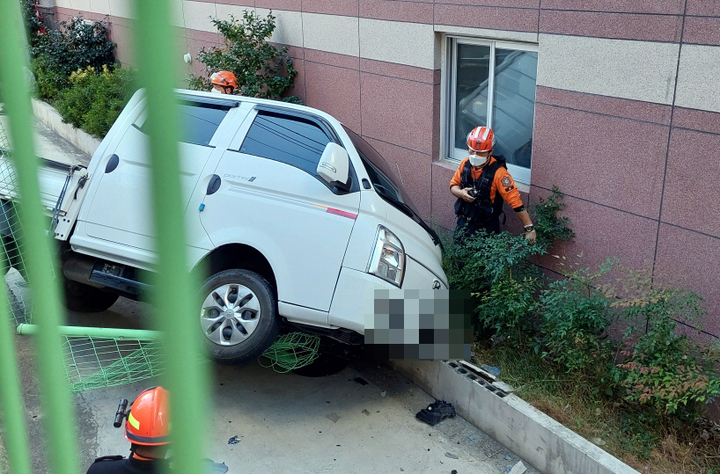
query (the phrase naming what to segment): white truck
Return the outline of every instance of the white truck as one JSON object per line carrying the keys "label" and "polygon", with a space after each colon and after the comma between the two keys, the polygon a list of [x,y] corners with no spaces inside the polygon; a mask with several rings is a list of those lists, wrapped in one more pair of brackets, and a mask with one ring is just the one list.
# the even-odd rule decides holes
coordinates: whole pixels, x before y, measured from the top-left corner
{"label": "white truck", "polygon": [[[360,344],[363,340],[367,305],[361,302],[374,296],[373,289],[447,289],[448,283],[442,267],[439,237],[423,221],[387,163],[366,141],[326,113],[305,106],[251,98],[178,90],[181,123],[180,162],[189,270],[200,273],[202,305],[197,308],[197,325],[213,358],[230,364],[255,359],[273,343],[282,324],[348,344]],[[52,218],[51,230],[59,242],[67,308],[79,311],[104,311],[121,296],[137,299],[146,287],[144,273],[153,271],[156,261],[151,208],[146,103],[142,89],[133,96],[92,157],[88,167],[43,166],[39,172],[42,200]],[[6,185],[0,191],[3,202],[0,230],[11,222],[13,190]]]}

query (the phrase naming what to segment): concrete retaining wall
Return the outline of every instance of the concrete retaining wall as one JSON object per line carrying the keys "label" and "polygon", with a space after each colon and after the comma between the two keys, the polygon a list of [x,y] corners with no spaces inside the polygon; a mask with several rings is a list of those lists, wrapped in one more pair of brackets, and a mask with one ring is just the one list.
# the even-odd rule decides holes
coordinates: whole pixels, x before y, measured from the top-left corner
{"label": "concrete retaining wall", "polygon": [[548,474],[629,474],[638,472],[530,405],[512,393],[510,387],[496,380],[493,376],[473,365],[466,362],[401,360],[391,362],[394,368],[436,398],[445,400],[453,404],[458,414],[478,427],[543,473]]}
{"label": "concrete retaining wall", "polygon": [[94,137],[79,129],[77,129],[70,124],[64,123],[61,116],[53,107],[46,103],[36,99],[32,99],[32,104],[34,115],[59,135],[80,150],[91,157],[99,146],[101,140]]}

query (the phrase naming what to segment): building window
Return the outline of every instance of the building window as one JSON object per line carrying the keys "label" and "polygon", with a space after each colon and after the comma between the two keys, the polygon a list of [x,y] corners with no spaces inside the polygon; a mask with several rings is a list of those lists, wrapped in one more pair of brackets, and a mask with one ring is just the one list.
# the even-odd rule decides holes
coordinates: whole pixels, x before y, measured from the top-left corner
{"label": "building window", "polygon": [[530,184],[530,176],[537,63],[537,46],[451,37],[448,42],[447,81],[448,98],[446,111],[447,142],[446,157],[451,160],[461,160],[467,155],[466,136],[476,126],[483,125],[491,127],[495,133],[496,141],[495,154],[504,156],[507,161],[509,170],[517,182]]}

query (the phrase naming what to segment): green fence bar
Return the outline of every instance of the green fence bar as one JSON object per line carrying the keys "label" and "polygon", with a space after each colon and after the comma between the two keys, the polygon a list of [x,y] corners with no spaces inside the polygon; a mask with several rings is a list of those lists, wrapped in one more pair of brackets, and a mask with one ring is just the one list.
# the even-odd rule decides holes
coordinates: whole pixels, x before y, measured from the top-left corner
{"label": "green fence bar", "polygon": [[[156,340],[161,336],[159,331],[118,328],[87,327],[81,326],[61,326],[57,329],[62,336],[82,336],[102,338],[148,340]],[[22,323],[17,326],[16,331],[18,335],[37,335],[39,329],[37,325],[33,324]]]}
{"label": "green fence bar", "polygon": [[136,19],[133,38],[139,65],[140,82],[146,89],[152,177],[153,203],[158,254],[158,271],[154,277],[153,305],[158,314],[155,319],[163,333],[162,343],[165,369],[164,383],[170,392],[172,427],[171,437],[174,472],[193,474],[201,472],[202,442],[205,436],[207,423],[208,376],[206,364],[198,363],[202,352],[195,303],[197,285],[192,285],[187,265],[183,209],[180,204],[182,196],[180,182],[178,138],[179,122],[172,86],[181,80],[178,60],[181,56],[174,46],[176,35],[171,26],[170,2],[166,0],[136,0],[134,4]]}
{"label": "green fence bar", "polygon": [[37,162],[33,148],[33,125],[27,78],[23,67],[27,67],[26,58],[26,37],[20,11],[20,3],[16,0],[0,0],[0,84],[2,88],[5,109],[9,117],[10,134],[14,150],[12,157],[16,168],[18,189],[20,194],[19,213],[25,232],[25,242],[29,250],[26,261],[31,290],[36,296],[34,304],[34,317],[40,328],[35,340],[41,395],[49,454],[48,461],[51,471],[57,474],[79,473],[77,458],[77,446],[75,436],[68,435],[68,427],[75,427],[74,412],[69,391],[64,379],[64,370],[60,335],[57,330],[63,315],[58,284],[52,274],[53,259],[41,205],[37,175]]}
{"label": "green fence bar", "polygon": [[0,285],[0,327],[0,413],[4,422],[5,432],[9,434],[3,439],[8,457],[10,471],[15,474],[30,474],[30,466],[26,427],[24,419],[25,413],[21,392],[20,380],[16,357],[15,342],[10,322],[14,320],[10,317],[6,285]]}

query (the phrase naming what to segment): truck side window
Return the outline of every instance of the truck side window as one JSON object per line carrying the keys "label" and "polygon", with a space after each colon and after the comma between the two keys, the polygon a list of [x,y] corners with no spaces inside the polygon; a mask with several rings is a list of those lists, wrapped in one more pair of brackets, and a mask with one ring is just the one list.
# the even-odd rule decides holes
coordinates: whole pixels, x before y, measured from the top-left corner
{"label": "truck side window", "polygon": [[249,130],[240,148],[241,153],[257,156],[285,163],[298,168],[312,175],[317,176],[316,167],[328,142],[332,141],[318,125],[309,120],[264,111],[260,111]]}
{"label": "truck side window", "polygon": [[[178,105],[178,110],[181,128],[180,141],[197,145],[208,146],[213,136],[224,118],[228,114],[229,107],[210,104],[187,102],[180,102]],[[148,123],[146,119],[139,128],[142,132],[147,134],[147,127]]]}

